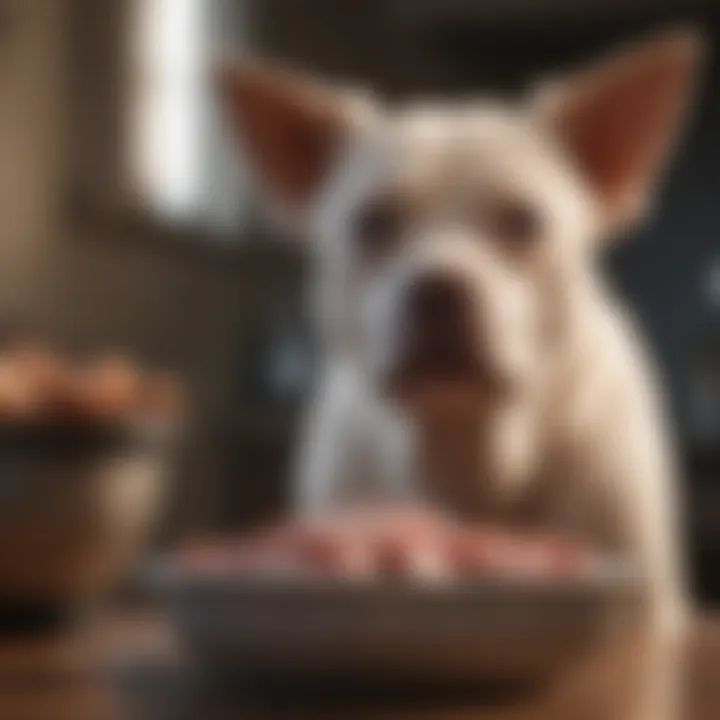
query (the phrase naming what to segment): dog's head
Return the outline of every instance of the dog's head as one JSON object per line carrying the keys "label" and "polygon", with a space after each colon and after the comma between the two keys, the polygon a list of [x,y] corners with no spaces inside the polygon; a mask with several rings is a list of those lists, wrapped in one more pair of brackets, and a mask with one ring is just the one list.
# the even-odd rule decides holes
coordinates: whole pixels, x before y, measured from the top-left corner
{"label": "dog's head", "polygon": [[573,289],[588,279],[598,242],[637,218],[647,205],[658,170],[668,154],[687,100],[700,45],[693,34],[677,31],[621,53],[586,72],[544,85],[515,104],[474,103],[388,109],[369,98],[347,95],[266,67],[226,67],[221,74],[221,92],[248,157],[276,201],[296,213],[317,244],[319,306],[327,339],[334,351],[351,355],[385,391],[407,403],[443,405],[484,401],[523,391],[551,361],[572,307]]}

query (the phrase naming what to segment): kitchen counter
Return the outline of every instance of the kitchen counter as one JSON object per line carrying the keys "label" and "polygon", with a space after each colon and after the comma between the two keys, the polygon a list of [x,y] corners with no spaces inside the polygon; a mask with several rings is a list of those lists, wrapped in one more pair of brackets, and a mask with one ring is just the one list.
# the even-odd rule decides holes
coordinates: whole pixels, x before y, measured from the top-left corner
{"label": "kitchen counter", "polygon": [[[237,679],[222,682],[190,667],[165,617],[155,612],[124,612],[85,624],[84,629],[53,639],[0,641],[0,720],[224,720],[228,718],[255,718],[299,720],[309,718],[344,720],[351,718],[385,718],[415,720],[473,720],[491,717],[555,720],[555,716],[537,709],[532,695],[525,697],[493,697],[493,710],[488,710],[489,697],[475,689],[433,690],[418,687],[373,693],[326,687],[322,692],[309,693],[287,688],[258,691],[257,687]],[[689,642],[687,707],[682,720],[714,720],[720,716],[720,617],[697,620]]]}

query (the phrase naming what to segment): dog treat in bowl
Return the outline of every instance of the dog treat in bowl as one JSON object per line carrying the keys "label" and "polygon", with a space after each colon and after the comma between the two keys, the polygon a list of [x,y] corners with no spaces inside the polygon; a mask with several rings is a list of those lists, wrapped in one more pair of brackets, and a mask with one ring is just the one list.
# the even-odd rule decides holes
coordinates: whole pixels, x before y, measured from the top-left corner
{"label": "dog treat in bowl", "polygon": [[141,387],[143,379],[139,370],[132,364],[121,358],[107,357],[91,363],[78,373],[77,386],[82,410],[99,418],[112,418],[134,414],[141,402]]}
{"label": "dog treat in bowl", "polygon": [[136,365],[119,356],[105,356],[86,362],[73,361],[45,349],[29,346],[21,346],[0,351],[0,419],[24,421],[53,419],[104,423],[142,417],[171,420],[178,418],[182,414],[183,401],[180,387],[169,374],[145,372]]}

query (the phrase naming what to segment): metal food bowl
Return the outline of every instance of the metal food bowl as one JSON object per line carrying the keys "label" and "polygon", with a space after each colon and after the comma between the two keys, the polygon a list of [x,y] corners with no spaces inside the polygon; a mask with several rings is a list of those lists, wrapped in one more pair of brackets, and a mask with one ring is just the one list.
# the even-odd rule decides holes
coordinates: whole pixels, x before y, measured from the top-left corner
{"label": "metal food bowl", "polygon": [[405,581],[393,583],[373,582],[297,581],[254,578],[231,572],[194,573],[171,558],[164,558],[151,569],[150,579],[164,600],[193,658],[216,671],[312,678],[343,677],[430,682],[467,682],[520,687],[547,679],[592,646],[622,636],[643,610],[643,584],[638,574],[616,566],[583,578],[550,579],[515,577],[501,577],[436,584]]}

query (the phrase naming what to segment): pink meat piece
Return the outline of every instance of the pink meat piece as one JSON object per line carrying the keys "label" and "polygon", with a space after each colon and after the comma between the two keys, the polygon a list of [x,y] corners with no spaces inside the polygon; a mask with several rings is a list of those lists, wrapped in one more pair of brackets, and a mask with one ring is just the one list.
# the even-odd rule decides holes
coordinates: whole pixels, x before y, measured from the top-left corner
{"label": "pink meat piece", "polygon": [[318,577],[351,578],[462,578],[508,573],[557,576],[580,573],[589,566],[590,555],[586,549],[570,541],[551,537],[522,535],[494,528],[469,527],[439,513],[423,508],[413,507],[348,511],[324,518],[283,523],[265,528],[240,541],[195,547],[181,557],[194,570],[231,570],[236,572],[297,573]]}

